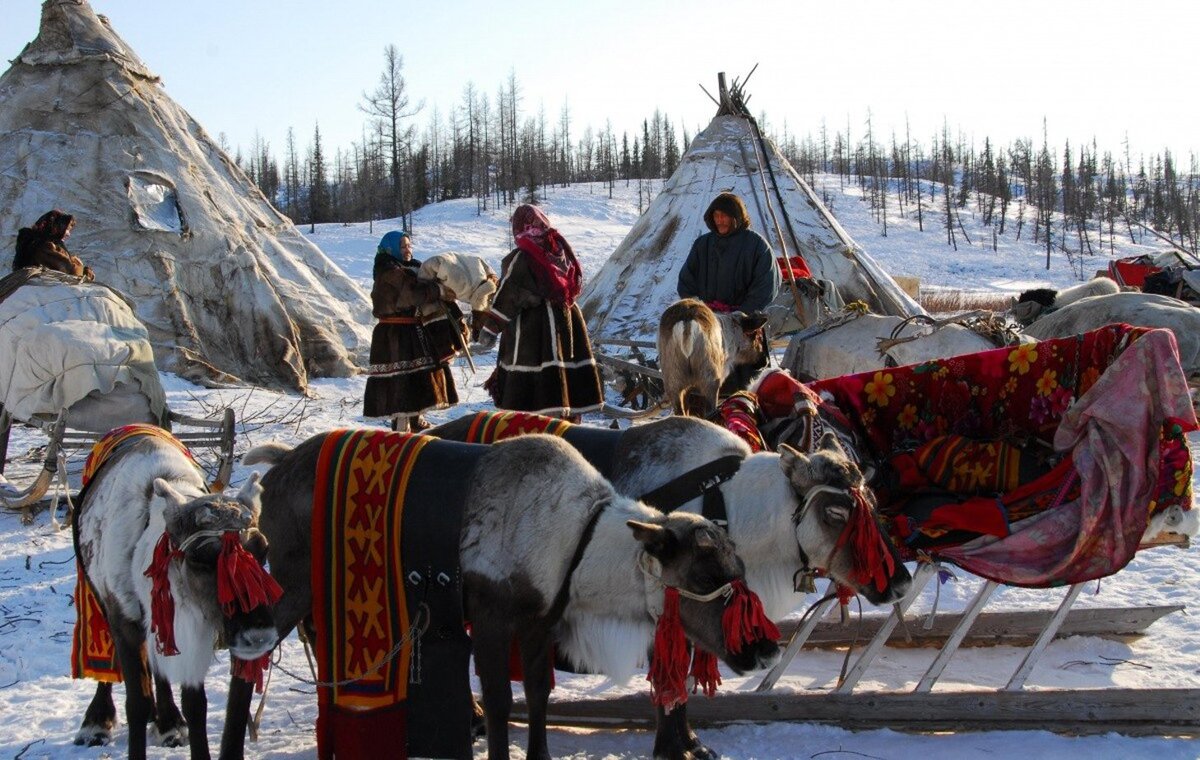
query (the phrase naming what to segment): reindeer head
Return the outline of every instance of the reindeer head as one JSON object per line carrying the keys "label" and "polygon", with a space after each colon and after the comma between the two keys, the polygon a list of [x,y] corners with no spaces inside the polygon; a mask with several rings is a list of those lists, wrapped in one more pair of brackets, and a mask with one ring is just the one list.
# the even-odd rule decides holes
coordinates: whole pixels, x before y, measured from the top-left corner
{"label": "reindeer head", "polygon": [[793,517],[797,542],[805,567],[800,569],[823,572],[836,581],[862,594],[873,604],[891,603],[903,597],[911,586],[911,577],[878,523],[874,498],[857,465],[846,455],[834,433],[825,432],[816,451],[807,456],[785,444],[779,447],[780,465],[801,500]]}
{"label": "reindeer head", "polygon": [[[176,591],[195,603],[218,609],[224,621],[225,637],[234,656],[247,661],[257,658],[274,648],[277,638],[268,598],[238,588],[238,578],[218,577],[232,573],[243,575],[257,569],[246,567],[247,562],[258,563],[257,571],[249,573],[251,583],[259,583],[262,576],[273,583],[260,569],[266,558],[267,540],[257,527],[262,489],[258,482],[258,474],[254,473],[233,500],[221,494],[207,494],[189,499],[160,477],[153,482],[154,494],[165,501],[164,515],[166,533],[182,556],[187,589]],[[221,602],[221,596],[233,593],[238,599]]]}
{"label": "reindeer head", "polygon": [[775,636],[756,635],[751,641],[731,642],[727,640],[724,618],[736,585],[744,592],[744,565],[728,535],[709,521],[694,514],[675,512],[653,522],[627,521],[635,536],[642,543],[644,552],[643,569],[665,586],[679,591],[679,617],[687,637],[703,649],[719,657],[738,673],[764,668],[774,663],[780,654]]}
{"label": "reindeer head", "polygon": [[738,311],[727,314],[716,314],[717,320],[721,328],[725,352],[725,377],[728,377],[736,366],[751,366],[757,368],[765,367],[767,356],[767,348],[761,328],[767,323],[767,315],[761,312],[746,313]]}

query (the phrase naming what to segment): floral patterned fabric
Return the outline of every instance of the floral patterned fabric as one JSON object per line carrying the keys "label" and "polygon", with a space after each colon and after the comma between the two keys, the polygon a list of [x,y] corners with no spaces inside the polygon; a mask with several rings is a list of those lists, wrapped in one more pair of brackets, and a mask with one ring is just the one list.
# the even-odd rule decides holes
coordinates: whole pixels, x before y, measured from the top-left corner
{"label": "floral patterned fabric", "polygon": [[[1082,335],[810,383],[810,388],[828,396],[848,418],[876,462],[889,464],[896,455],[910,454],[944,436],[1052,447],[1058,461],[1050,472],[1014,492],[1000,494],[997,503],[1006,510],[1011,531],[940,548],[934,553],[976,574],[1012,585],[1039,587],[1079,582],[1115,573],[1132,558],[1150,515],[1171,505],[1191,509],[1192,463],[1184,435],[1198,428],[1173,335],[1168,331],[1113,325]],[[979,473],[980,478],[996,480],[996,473]]]}

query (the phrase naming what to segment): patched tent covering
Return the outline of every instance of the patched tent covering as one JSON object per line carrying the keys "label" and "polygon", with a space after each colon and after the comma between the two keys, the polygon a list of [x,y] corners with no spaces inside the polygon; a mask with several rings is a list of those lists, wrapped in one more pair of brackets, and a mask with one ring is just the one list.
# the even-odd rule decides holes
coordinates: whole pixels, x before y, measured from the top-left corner
{"label": "patched tent covering", "polygon": [[304,390],[309,376],[347,376],[365,361],[369,346],[371,317],[368,296],[281,215],[195,120],[169,97],[158,79],[85,0],[45,0],[38,37],[24,49],[0,79],[0,245],[6,253],[0,260],[7,270],[17,230],[53,207],[76,216],[75,233],[68,242],[71,251],[95,270],[97,279],[127,294],[136,305],[138,318],[147,326],[158,367],[199,381],[234,377],[247,382]]}
{"label": "patched tent covering", "polygon": [[[845,301],[862,300],[876,313],[904,317],[925,313],[859,245],[854,242],[770,140],[765,140],[765,161],[751,121],[739,112],[744,110],[723,91],[721,109],[708,127],[695,138],[672,176],[598,273],[585,273],[585,289],[579,300],[593,339],[655,340],[660,315],[677,299],[677,278],[695,239],[708,231],[702,218],[709,204],[720,192],[732,192],[744,199],[751,218],[751,227],[766,239],[776,255],[804,256],[815,278],[834,282]],[[782,207],[775,195],[770,175],[762,176],[768,161],[783,198]],[[794,239],[785,222],[783,212],[790,218]]]}

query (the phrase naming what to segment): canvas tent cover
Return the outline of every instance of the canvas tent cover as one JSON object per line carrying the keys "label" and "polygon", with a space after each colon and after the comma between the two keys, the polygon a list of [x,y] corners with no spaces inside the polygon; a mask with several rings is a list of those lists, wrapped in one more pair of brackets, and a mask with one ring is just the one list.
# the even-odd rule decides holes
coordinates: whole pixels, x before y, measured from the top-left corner
{"label": "canvas tent cover", "polygon": [[[677,277],[695,239],[708,231],[702,218],[709,204],[720,192],[733,192],[745,200],[751,219],[751,227],[767,240],[776,255],[803,256],[816,279],[834,282],[844,301],[863,300],[877,313],[906,317],[924,312],[847,233],[769,139],[759,142],[749,119],[735,113],[718,114],[706,129],[694,139],[680,165],[599,272],[588,276],[580,301],[592,337],[654,341],[660,316],[677,298]],[[780,189],[782,204],[775,193],[770,175],[764,173],[768,164]]]}
{"label": "canvas tent cover", "polygon": [[139,420],[148,406],[153,421],[166,420],[166,403],[145,328],[122,296],[103,285],[84,283],[77,278],[41,269],[22,269],[0,281],[0,404],[17,419],[27,421],[38,415],[54,416],[91,396],[95,401],[80,416],[94,416],[99,398],[117,391],[140,397],[134,409],[116,409],[111,419],[71,421],[72,428],[93,429]]}
{"label": "canvas tent cover", "polygon": [[86,0],[46,0],[39,32],[0,79],[0,244],[10,252],[18,229],[54,207],[76,216],[77,225],[68,247],[94,269],[97,278],[128,295],[147,331],[159,367],[196,379],[233,377],[276,387],[305,389],[308,376],[345,376],[366,360],[371,320],[367,295],[281,215],[196,121],[168,96],[161,83]]}

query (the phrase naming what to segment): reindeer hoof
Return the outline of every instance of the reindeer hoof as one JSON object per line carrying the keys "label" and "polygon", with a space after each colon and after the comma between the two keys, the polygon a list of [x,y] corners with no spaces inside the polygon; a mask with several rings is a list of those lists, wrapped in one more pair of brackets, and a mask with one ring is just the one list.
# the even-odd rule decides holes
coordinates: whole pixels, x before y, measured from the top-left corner
{"label": "reindeer hoof", "polygon": [[94,725],[85,725],[79,729],[74,739],[74,745],[91,747],[100,746],[106,746],[110,744],[112,739],[111,727],[98,726]]}
{"label": "reindeer hoof", "polygon": [[188,742],[188,738],[186,727],[179,726],[175,726],[165,730],[155,730],[158,736],[157,741],[159,746],[171,748],[175,748],[187,746]]}

